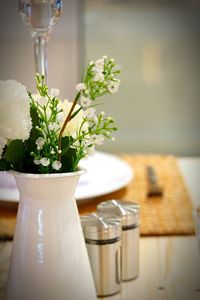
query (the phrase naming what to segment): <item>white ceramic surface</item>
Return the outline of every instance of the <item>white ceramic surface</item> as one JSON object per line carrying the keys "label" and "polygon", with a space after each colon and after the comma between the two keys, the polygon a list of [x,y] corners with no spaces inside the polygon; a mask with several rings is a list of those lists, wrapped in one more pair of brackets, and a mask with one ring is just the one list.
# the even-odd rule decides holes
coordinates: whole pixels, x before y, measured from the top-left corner
{"label": "white ceramic surface", "polygon": [[[76,190],[75,197],[77,201],[81,201],[90,198],[106,194],[117,190],[127,185],[133,177],[133,172],[130,166],[125,162],[117,157],[113,155],[102,152],[96,152],[96,154],[88,159],[81,162],[81,166],[85,168],[87,171],[80,179]],[[7,201],[19,201],[19,194],[13,177],[5,172],[0,174],[0,199]]]}
{"label": "white ceramic surface", "polygon": [[75,188],[82,171],[72,173],[47,175],[34,175],[17,173],[13,172],[19,189],[20,195],[16,229],[9,272],[7,285],[6,300],[34,300],[38,299],[49,300],[77,300],[83,300],[96,299],[96,294],[87,252],[79,218],[74,195]]}

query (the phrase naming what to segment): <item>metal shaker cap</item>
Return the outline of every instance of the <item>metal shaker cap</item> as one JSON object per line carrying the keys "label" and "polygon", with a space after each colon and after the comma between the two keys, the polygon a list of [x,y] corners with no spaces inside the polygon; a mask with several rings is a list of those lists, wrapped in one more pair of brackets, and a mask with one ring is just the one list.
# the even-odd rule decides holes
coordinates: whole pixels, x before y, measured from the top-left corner
{"label": "metal shaker cap", "polygon": [[112,200],[108,201],[102,202],[97,206],[97,211],[101,214],[109,215],[113,215],[121,217],[123,230],[124,229],[133,225],[135,226],[139,226],[139,216],[140,208],[138,204],[136,203],[126,201],[116,200]]}
{"label": "metal shaker cap", "polygon": [[97,241],[102,240],[109,240],[119,238],[117,239],[121,238],[121,221],[119,217],[112,217],[114,216],[108,217],[103,218],[100,214],[96,213],[92,213],[90,214],[81,216],[81,224],[82,226],[85,239]]}

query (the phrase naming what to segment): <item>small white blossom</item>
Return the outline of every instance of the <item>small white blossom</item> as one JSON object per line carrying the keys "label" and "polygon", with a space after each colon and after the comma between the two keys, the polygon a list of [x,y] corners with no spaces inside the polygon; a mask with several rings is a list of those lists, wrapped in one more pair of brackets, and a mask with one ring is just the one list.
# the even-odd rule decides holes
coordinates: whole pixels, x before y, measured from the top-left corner
{"label": "small white blossom", "polygon": [[60,169],[62,165],[61,162],[56,160],[56,162],[55,160],[52,164],[52,168],[56,170],[59,170]]}
{"label": "small white blossom", "polygon": [[6,146],[7,142],[7,140],[5,138],[1,137],[0,138],[0,159],[1,159],[4,147]]}
{"label": "small white blossom", "polygon": [[78,140],[76,140],[71,147],[72,148],[79,148],[81,145],[80,141]]}
{"label": "small white blossom", "polygon": [[53,155],[55,154],[55,150],[53,149],[49,152]]}
{"label": "small white blossom", "polygon": [[93,147],[88,147],[86,150],[86,157],[93,156],[94,156],[95,152],[95,148]]}
{"label": "small white blossom", "polygon": [[83,91],[86,89],[86,85],[84,83],[80,83],[76,85],[76,89],[78,92]]}
{"label": "small white blossom", "polygon": [[103,57],[104,60],[107,60],[108,57],[105,55]]}
{"label": "small white blossom", "polygon": [[109,83],[107,87],[109,91],[111,94],[115,94],[118,90],[119,86],[119,82],[118,82],[113,81]]}
{"label": "small white blossom", "polygon": [[101,134],[98,135],[95,134],[91,135],[91,139],[90,137],[91,143],[92,143],[96,145],[100,145],[103,144],[104,140],[104,136]]}
{"label": "small white blossom", "polygon": [[100,66],[104,65],[104,58],[100,58],[95,61],[95,65],[98,66],[99,65]]}
{"label": "small white blossom", "polygon": [[83,108],[90,106],[92,101],[90,99],[83,96],[82,96],[80,100],[80,103]]}
{"label": "small white blossom", "polygon": [[38,137],[35,143],[36,143],[38,151],[39,149],[40,151],[43,147],[45,143],[45,142],[44,138],[40,137]]}
{"label": "small white blossom", "polygon": [[73,145],[74,146],[77,148],[81,146],[81,144],[79,140],[78,140],[74,142]]}
{"label": "small white blossom", "polygon": [[104,68],[104,58],[99,58],[101,59],[97,59],[95,62],[95,66],[97,70],[97,71],[102,72]]}
{"label": "small white blossom", "polygon": [[86,118],[90,119],[94,119],[96,117],[95,112],[96,110],[93,108],[88,108],[88,109],[84,111],[84,114]]}
{"label": "small white blossom", "polygon": [[93,118],[94,123],[97,124],[98,124],[98,117],[95,115]]}
{"label": "small white blossom", "polygon": [[99,58],[101,59],[97,59],[95,62],[95,64],[93,68],[92,69],[94,73],[102,73],[104,70],[104,58]]}
{"label": "small white blossom", "polygon": [[53,88],[52,87],[49,93],[49,96],[54,97],[58,97],[60,93],[59,89]]}
{"label": "small white blossom", "polygon": [[48,105],[46,111],[47,120],[49,120],[50,119],[52,115],[52,111]]}
{"label": "small white blossom", "polygon": [[102,73],[104,71],[104,67],[100,65],[98,66],[93,66],[92,70],[95,74],[100,73]]}
{"label": "small white blossom", "polygon": [[103,143],[105,139],[103,135],[101,134],[99,135],[98,136],[98,140],[97,145],[99,145],[103,144]]}
{"label": "small white blossom", "polygon": [[94,61],[92,60],[90,61],[89,61],[88,65],[89,63],[89,67],[90,66],[94,64]]}
{"label": "small white blossom", "polygon": [[50,160],[49,159],[44,157],[45,158],[41,158],[40,161],[41,164],[46,167],[47,166],[50,164]]}
{"label": "small white blossom", "polygon": [[41,163],[40,160],[36,159],[34,159],[34,163],[35,165],[39,165]]}
{"label": "small white blossom", "polygon": [[113,122],[115,120],[113,118],[109,116],[107,119],[109,121]]}
{"label": "small white blossom", "polygon": [[49,130],[53,131],[54,129],[55,131],[59,129],[61,127],[55,122],[53,122],[48,125]]}
{"label": "small white blossom", "polygon": [[32,96],[35,102],[36,102],[43,107],[47,105],[48,101],[48,98],[44,96],[42,96],[39,94],[33,94]]}
{"label": "small white blossom", "polygon": [[94,77],[94,81],[97,82],[103,82],[104,80],[104,74],[100,72],[96,73],[96,75]]}
{"label": "small white blossom", "polygon": [[84,156],[85,155],[83,159],[86,159],[91,156],[94,156],[95,152],[95,147],[93,146],[91,147],[87,147],[84,152]]}
{"label": "small white blossom", "polygon": [[62,150],[58,150],[58,153],[61,154],[62,152]]}
{"label": "small white blossom", "polygon": [[88,148],[88,146],[92,147],[91,143],[92,145],[91,140],[92,139],[88,138],[87,139],[82,141],[82,145],[86,148]]}

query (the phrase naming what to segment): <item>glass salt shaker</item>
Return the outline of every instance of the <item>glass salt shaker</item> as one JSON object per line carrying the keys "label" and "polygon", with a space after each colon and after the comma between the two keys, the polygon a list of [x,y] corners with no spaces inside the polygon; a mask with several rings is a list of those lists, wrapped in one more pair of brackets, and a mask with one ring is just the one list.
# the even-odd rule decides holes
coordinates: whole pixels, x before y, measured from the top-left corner
{"label": "glass salt shaker", "polygon": [[139,215],[140,209],[138,204],[130,202],[117,200],[111,200],[109,201],[102,202],[97,206],[97,210],[103,217],[107,215],[111,215],[120,217],[122,222],[122,281],[132,280],[138,277],[139,271],[139,235],[140,237],[139,228]]}
{"label": "glass salt shaker", "polygon": [[121,226],[121,219],[114,217],[107,217],[103,218],[97,213],[90,214],[81,216],[81,222],[85,239],[89,257],[96,288],[97,296],[109,296],[115,294],[119,292],[121,288],[121,259],[121,233],[122,235]]}

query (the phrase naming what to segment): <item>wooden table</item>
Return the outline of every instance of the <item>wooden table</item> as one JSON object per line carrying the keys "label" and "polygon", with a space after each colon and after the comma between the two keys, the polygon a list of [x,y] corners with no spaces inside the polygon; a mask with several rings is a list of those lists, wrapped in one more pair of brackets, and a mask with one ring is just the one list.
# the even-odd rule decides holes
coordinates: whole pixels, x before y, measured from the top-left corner
{"label": "wooden table", "polygon": [[[129,282],[123,283],[121,293],[110,297],[100,299],[117,300],[200,300],[200,253],[198,249],[196,238],[193,236],[176,236],[172,237],[140,237],[140,274],[137,279]],[[180,158],[178,161],[192,199],[194,205],[200,204],[200,158]],[[12,245],[11,241],[0,243],[0,299],[4,299],[6,281]],[[66,299],[69,300],[80,300],[78,299]]]}

